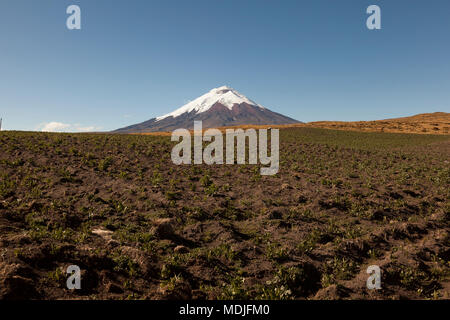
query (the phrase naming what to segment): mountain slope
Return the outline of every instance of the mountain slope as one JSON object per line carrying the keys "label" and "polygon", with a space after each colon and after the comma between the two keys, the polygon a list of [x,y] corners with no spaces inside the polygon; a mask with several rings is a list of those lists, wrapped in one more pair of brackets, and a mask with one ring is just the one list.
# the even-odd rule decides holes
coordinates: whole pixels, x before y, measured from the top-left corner
{"label": "mountain slope", "polygon": [[288,124],[299,123],[299,121],[293,119],[271,111],[254,102],[235,90],[226,86],[222,86],[214,89],[172,112],[162,116],[148,120],[144,122],[113,131],[119,133],[135,133],[165,131],[171,131],[180,128],[192,129],[194,120],[201,120],[203,123],[203,128],[213,128],[225,126],[248,125],[265,125]]}

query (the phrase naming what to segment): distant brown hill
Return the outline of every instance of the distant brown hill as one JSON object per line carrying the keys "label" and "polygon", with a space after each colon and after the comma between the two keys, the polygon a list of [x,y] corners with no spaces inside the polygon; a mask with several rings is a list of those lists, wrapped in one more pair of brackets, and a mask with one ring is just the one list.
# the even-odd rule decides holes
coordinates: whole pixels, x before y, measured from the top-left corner
{"label": "distant brown hill", "polygon": [[312,122],[305,124],[305,126],[323,128],[345,130],[365,131],[374,132],[387,132],[408,133],[431,134],[450,134],[450,113],[442,112],[436,112],[434,113],[425,113],[407,117],[370,121],[356,121],[352,122],[334,121],[324,121]]}

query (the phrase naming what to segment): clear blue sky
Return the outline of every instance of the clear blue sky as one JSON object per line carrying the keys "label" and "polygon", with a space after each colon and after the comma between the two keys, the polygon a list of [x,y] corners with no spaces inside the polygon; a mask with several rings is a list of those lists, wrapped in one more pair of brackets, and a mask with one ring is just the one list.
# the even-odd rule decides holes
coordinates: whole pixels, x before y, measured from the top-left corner
{"label": "clear blue sky", "polygon": [[[393,1],[339,0],[280,1],[252,0],[159,0],[0,0],[0,116],[4,118],[4,129],[38,130],[51,121],[67,124],[72,131],[90,128],[109,130],[139,122],[171,111],[215,87],[228,85],[270,109],[303,121],[326,120],[368,120],[410,115],[423,112],[450,111],[450,0],[397,0]],[[72,4],[80,5],[82,12],[82,30],[69,31],[66,27],[66,8]],[[382,12],[382,30],[371,31],[366,28],[366,8],[372,4],[380,5]]]}

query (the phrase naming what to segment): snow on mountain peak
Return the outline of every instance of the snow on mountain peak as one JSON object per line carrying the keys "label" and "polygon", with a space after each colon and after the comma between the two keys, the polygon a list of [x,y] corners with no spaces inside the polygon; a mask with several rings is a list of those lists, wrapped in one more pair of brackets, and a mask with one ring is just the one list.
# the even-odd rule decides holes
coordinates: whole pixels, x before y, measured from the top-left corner
{"label": "snow on mountain peak", "polygon": [[222,87],[215,88],[211,90],[207,93],[201,96],[190,102],[178,109],[172,112],[162,116],[156,118],[156,122],[171,116],[175,118],[185,113],[189,113],[193,111],[196,113],[201,113],[206,111],[210,109],[215,103],[219,103],[223,105],[231,110],[234,105],[244,103],[261,108],[265,108],[260,105],[254,102],[246,97],[235,90],[227,86],[220,86]]}

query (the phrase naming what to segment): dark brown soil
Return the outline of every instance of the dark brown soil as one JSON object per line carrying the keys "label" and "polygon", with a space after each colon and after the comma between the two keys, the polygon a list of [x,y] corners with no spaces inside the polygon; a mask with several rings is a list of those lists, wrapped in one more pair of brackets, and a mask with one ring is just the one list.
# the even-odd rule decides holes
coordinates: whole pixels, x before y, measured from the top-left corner
{"label": "dark brown soil", "polygon": [[[274,176],[259,176],[259,166],[250,165],[194,166],[172,164],[169,156],[173,144],[168,137],[123,135],[0,132],[0,299],[344,299],[450,299],[449,231],[450,197],[450,137],[378,133],[363,133],[302,128],[282,129],[280,136],[280,172]],[[377,264],[382,270],[382,290],[367,290],[367,268]],[[81,290],[66,289],[67,268],[70,264],[81,267]]]}

